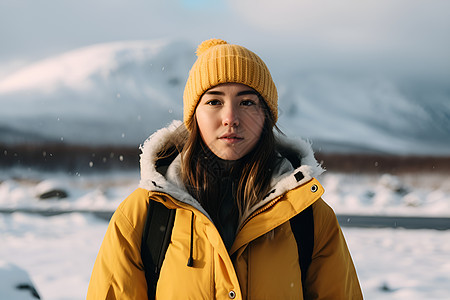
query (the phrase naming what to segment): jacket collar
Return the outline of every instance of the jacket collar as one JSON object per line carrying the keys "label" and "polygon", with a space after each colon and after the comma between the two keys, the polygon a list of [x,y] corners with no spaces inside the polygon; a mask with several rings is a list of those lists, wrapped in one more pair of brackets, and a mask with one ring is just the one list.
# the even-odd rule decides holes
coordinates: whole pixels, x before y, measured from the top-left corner
{"label": "jacket collar", "polygon": [[[168,146],[175,144],[175,141],[179,141],[187,136],[186,129],[181,121],[173,121],[170,125],[157,131],[148,138],[140,148],[142,152],[140,156],[141,176],[139,187],[152,191],[165,193],[184,203],[191,205],[202,212],[209,217],[198,201],[189,194],[181,181],[180,170],[181,158],[179,154],[170,164],[167,169],[161,170],[156,167],[157,156],[160,151]],[[315,159],[310,143],[300,139],[289,139],[283,136],[277,137],[278,145],[283,148],[294,154],[301,163],[301,165],[295,167],[290,163],[288,159],[284,159],[273,173],[270,192],[266,197],[244,215],[244,219],[254,211],[275,198],[307,182],[314,177],[318,176],[324,171]]]}

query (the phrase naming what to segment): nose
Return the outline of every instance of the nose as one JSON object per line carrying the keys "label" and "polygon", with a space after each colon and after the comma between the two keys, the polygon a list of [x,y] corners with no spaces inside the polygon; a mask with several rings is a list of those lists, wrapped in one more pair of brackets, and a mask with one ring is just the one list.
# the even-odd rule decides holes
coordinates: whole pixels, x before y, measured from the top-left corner
{"label": "nose", "polygon": [[237,109],[232,105],[228,105],[230,106],[224,108],[223,113],[222,122],[223,126],[237,127],[239,124],[239,118]]}

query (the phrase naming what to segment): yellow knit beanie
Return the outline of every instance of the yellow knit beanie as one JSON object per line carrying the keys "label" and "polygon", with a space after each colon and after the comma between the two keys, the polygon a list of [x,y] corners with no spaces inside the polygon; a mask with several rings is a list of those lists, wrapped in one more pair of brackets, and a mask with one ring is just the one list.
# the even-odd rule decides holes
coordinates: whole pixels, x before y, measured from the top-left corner
{"label": "yellow knit beanie", "polygon": [[229,44],[225,41],[218,39],[211,39],[203,42],[199,45],[196,53],[198,57],[191,69],[189,75],[185,88],[183,97],[184,103],[184,121],[185,125],[188,130],[192,130],[192,121],[198,101],[207,90],[217,85],[225,83],[238,83],[246,85],[254,89],[263,97],[271,112],[276,123],[278,116],[277,100],[278,100],[277,90],[270,73],[266,65],[256,54],[241,46]]}

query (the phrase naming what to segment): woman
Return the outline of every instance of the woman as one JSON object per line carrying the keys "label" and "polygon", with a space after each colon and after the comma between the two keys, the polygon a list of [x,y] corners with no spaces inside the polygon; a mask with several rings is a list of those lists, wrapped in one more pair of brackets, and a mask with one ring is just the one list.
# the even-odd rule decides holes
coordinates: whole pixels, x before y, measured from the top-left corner
{"label": "woman", "polygon": [[[314,158],[310,145],[301,141],[291,141],[284,137],[276,137],[273,132],[278,115],[276,87],[265,64],[256,54],[241,46],[229,44],[223,40],[213,39],[202,43],[197,50],[197,60],[190,71],[184,93],[184,124],[176,122],[152,135],[142,146],[140,187],[120,205],[112,218],[96,261],[88,291],[88,299],[146,299],[148,290],[141,252],[141,242],[149,203],[159,202],[176,212],[169,245],[166,251],[160,272],[156,285],[156,298],[163,299],[363,299],[353,263],[334,213],[321,198],[323,189],[315,178],[323,171]],[[292,221],[304,211],[312,208],[312,232],[304,241],[294,234]],[[308,237],[314,242],[309,266],[301,271],[300,262],[301,250]]]}

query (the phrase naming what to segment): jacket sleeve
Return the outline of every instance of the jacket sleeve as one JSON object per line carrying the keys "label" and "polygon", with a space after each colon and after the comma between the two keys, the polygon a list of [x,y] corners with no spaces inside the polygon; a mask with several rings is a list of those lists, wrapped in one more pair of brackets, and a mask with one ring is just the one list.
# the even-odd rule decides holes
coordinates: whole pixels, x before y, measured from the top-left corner
{"label": "jacket sleeve", "polygon": [[139,209],[135,203],[137,200],[146,201],[142,199],[143,193],[138,191],[129,196],[118,208],[114,214],[110,222],[100,249],[96,259],[88,288],[87,299],[97,300],[108,299],[147,299],[147,286],[140,251],[142,228],[136,228],[136,224],[142,219]]}
{"label": "jacket sleeve", "polygon": [[341,300],[364,299],[361,290],[354,265],[344,237],[333,210],[321,199],[320,199],[313,204],[314,224],[314,232],[315,238],[312,259],[306,278],[306,282],[305,299],[343,299]]}

